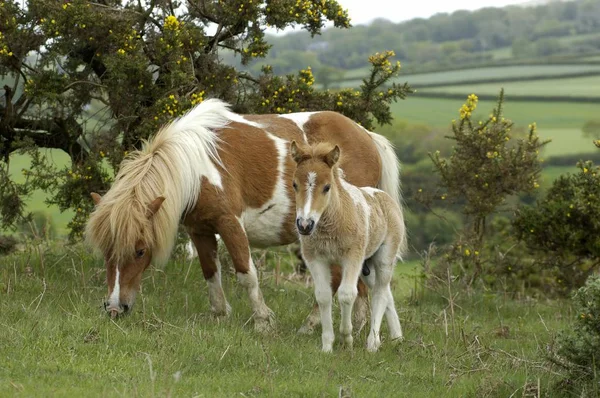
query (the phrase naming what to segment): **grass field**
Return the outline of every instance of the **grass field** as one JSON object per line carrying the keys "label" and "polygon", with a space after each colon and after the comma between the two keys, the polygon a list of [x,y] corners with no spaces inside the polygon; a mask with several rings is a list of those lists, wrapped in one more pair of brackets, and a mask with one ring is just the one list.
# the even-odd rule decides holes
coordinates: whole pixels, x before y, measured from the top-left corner
{"label": "grass field", "polygon": [[[560,376],[544,359],[545,348],[573,316],[569,301],[513,301],[499,296],[450,291],[454,299],[452,307],[440,294],[417,287],[415,264],[398,265],[394,288],[395,297],[406,340],[396,345],[386,340],[387,327],[383,327],[384,344],[378,353],[370,354],[364,348],[367,329],[356,336],[354,350],[343,349],[337,341],[332,354],[320,353],[320,328],[311,336],[295,334],[312,305],[312,289],[300,281],[286,278],[291,269],[284,255],[281,281],[277,285],[270,267],[262,273],[261,284],[266,301],[276,314],[276,326],[272,333],[261,335],[253,331],[247,295],[230,274],[224,276],[225,292],[234,310],[228,319],[214,319],[209,313],[207,290],[197,263],[171,262],[162,270],[151,268],[145,274],[142,291],[132,314],[113,323],[100,308],[105,293],[104,272],[100,262],[90,258],[87,249],[60,246],[60,250],[39,250],[0,259],[0,311],[2,315],[0,341],[0,396],[195,396],[199,397],[262,396],[365,396],[448,397],[546,396]],[[339,325],[339,308],[333,307],[336,332]]]}
{"label": "grass field", "polygon": [[[417,74],[406,74],[402,73],[394,80],[401,83],[406,82],[418,88],[420,84],[437,84],[470,80],[498,79],[503,78],[508,80],[519,77],[548,76],[578,73],[596,71],[600,72],[600,65],[587,65],[574,64],[570,65],[535,65],[486,67],[436,72]],[[344,75],[345,81],[340,83],[340,87],[358,87],[362,81],[358,80],[350,80],[356,75],[357,78],[366,76],[366,70],[349,71]]]}
{"label": "grass field", "polygon": [[[510,101],[510,92],[506,92],[505,116],[513,121],[518,126],[526,126],[535,121],[539,128],[540,134],[544,134],[544,129],[561,129],[565,128],[580,129],[586,121],[597,118],[600,108],[599,104],[588,104],[536,102],[528,102]],[[439,128],[450,127],[452,119],[458,118],[458,110],[464,102],[460,100],[419,98],[418,92],[406,99],[392,104],[392,112],[395,118],[413,123],[420,123]],[[496,105],[495,101],[479,101],[476,113],[485,117],[489,114]],[[471,92],[465,92],[465,99]],[[500,85],[495,92],[500,93]]]}
{"label": "grass field", "polygon": [[558,95],[568,97],[575,97],[579,96],[588,97],[598,97],[600,100],[600,75],[584,77],[559,79],[553,80],[541,80],[499,83],[471,84],[466,84],[455,86],[449,86],[429,88],[423,88],[422,91],[427,92],[437,92],[467,94],[474,92],[483,95],[493,95],[497,94],[500,88],[504,88],[510,100],[510,95],[521,96],[531,95],[552,97]]}

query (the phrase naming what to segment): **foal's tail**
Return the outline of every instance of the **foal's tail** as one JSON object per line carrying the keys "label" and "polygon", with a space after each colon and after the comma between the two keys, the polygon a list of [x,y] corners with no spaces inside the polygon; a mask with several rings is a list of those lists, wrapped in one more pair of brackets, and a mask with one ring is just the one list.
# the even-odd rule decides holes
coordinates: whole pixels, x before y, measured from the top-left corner
{"label": "foal's tail", "polygon": [[391,196],[398,205],[400,209],[401,225],[401,232],[402,240],[397,255],[400,260],[406,252],[408,247],[403,211],[403,204],[400,179],[400,163],[395,151],[393,145],[388,139],[381,135],[373,132],[368,132],[374,141],[381,159],[382,167],[381,177],[378,187]]}

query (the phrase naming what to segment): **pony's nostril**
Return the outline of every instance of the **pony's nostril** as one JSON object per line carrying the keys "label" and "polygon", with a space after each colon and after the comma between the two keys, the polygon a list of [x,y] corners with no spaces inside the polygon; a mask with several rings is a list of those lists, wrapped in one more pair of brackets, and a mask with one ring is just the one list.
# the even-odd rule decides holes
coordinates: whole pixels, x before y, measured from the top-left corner
{"label": "pony's nostril", "polygon": [[298,218],[296,220],[296,225],[299,230],[302,230],[303,229],[302,225],[301,220],[302,219]]}
{"label": "pony's nostril", "polygon": [[106,311],[109,304],[109,303],[105,301],[103,304],[104,308],[105,312]]}
{"label": "pony's nostril", "polygon": [[315,223],[314,220],[310,219],[306,228],[306,230],[311,231],[314,227]]}

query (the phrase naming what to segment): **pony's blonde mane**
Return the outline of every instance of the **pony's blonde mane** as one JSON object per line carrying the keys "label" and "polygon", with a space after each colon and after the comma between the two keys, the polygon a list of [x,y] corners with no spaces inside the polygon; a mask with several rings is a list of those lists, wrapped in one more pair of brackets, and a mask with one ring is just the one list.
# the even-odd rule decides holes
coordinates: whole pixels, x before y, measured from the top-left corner
{"label": "pony's blonde mane", "polygon": [[[210,99],[191,109],[188,113],[165,126],[151,139],[144,143],[142,150],[132,152],[122,163],[114,183],[91,215],[85,230],[86,241],[119,265],[133,257],[138,240],[152,250],[153,263],[162,264],[168,260],[175,241],[179,222],[183,214],[194,207],[198,198],[203,176],[216,187],[222,187],[221,178],[217,166],[223,167],[217,152],[219,140],[214,131],[225,127],[237,116],[229,111],[229,105],[217,99]],[[152,217],[148,217],[148,205],[161,195],[165,198],[160,210]]]}

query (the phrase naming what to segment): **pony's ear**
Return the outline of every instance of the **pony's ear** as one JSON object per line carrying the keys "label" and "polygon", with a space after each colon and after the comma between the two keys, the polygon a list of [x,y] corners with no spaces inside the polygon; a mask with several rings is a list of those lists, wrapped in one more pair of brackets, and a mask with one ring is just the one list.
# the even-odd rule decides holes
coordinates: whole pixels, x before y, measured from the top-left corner
{"label": "pony's ear", "polygon": [[162,205],[165,199],[165,197],[161,196],[151,202],[148,206],[148,218],[150,218],[153,216],[158,212]]}
{"label": "pony's ear", "polygon": [[101,200],[101,196],[98,194],[94,192],[91,192],[90,195],[96,207],[97,206],[98,206]]}
{"label": "pony's ear", "polygon": [[329,153],[325,155],[323,160],[324,160],[326,164],[330,167],[332,167],[338,162],[340,155],[340,149],[338,145],[336,145]]}
{"label": "pony's ear", "polygon": [[303,151],[300,149],[295,140],[293,140],[290,145],[290,153],[293,159],[296,163],[301,163],[299,162],[303,159],[304,155]]}

